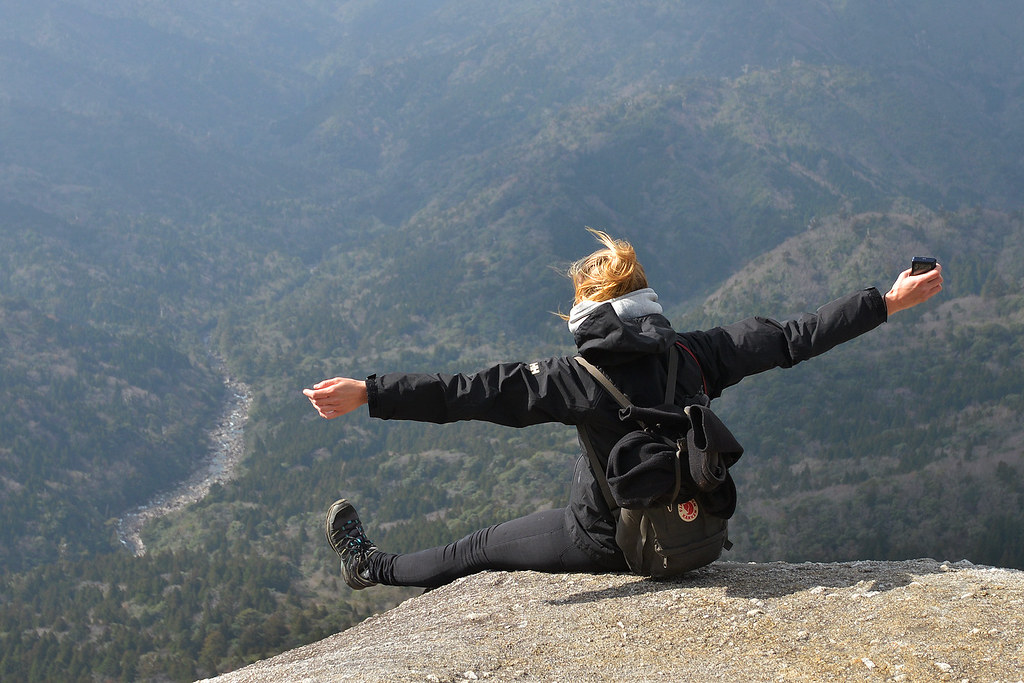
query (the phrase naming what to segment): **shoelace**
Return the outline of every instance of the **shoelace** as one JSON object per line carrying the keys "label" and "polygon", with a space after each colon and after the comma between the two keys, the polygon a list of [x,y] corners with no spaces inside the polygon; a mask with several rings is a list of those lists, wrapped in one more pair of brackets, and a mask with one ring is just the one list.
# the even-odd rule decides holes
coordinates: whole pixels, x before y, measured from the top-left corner
{"label": "shoelace", "polygon": [[363,549],[371,544],[365,536],[359,520],[353,519],[346,522],[342,525],[342,529],[345,549],[349,550],[358,551]]}

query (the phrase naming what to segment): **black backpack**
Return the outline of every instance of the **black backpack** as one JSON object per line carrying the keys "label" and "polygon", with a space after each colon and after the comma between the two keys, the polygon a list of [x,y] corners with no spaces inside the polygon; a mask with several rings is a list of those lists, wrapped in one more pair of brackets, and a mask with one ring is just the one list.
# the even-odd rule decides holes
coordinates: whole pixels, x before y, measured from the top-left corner
{"label": "black backpack", "polygon": [[646,409],[632,404],[601,370],[578,355],[575,359],[620,403],[619,420],[636,422],[641,428],[628,433],[617,442],[604,460],[595,450],[585,427],[578,426],[580,437],[606,501],[616,520],[616,541],[634,574],[659,577],[675,576],[711,563],[732,546],[728,539],[728,520],[736,509],[736,488],[728,469],[742,456],[743,448],[708,406],[710,400],[704,392],[685,399],[681,408],[674,403],[679,347],[672,345],[664,404]]}

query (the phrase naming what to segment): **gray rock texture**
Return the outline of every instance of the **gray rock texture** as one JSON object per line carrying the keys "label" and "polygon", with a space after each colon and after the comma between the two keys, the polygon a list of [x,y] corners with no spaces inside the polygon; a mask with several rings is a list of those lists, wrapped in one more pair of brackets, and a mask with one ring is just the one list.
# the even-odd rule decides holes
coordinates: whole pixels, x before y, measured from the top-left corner
{"label": "gray rock texture", "polygon": [[837,564],[761,564],[717,563],[676,580],[660,581],[628,575],[606,575],[485,572],[416,597],[337,635],[211,680],[223,683],[270,681],[818,681],[826,680],[1015,682],[1024,680],[1024,572],[958,563],[915,560],[902,562],[867,561]]}

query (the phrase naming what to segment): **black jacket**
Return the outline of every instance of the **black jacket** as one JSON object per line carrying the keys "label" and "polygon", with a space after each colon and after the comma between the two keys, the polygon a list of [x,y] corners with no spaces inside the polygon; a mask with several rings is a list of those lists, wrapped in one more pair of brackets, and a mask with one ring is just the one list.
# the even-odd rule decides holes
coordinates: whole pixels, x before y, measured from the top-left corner
{"label": "black jacket", "polygon": [[[703,390],[712,399],[747,376],[777,367],[790,367],[879,326],[886,318],[886,307],[880,293],[872,287],[833,301],[814,313],[783,322],[757,317],[706,331],[675,333],[666,317],[658,314],[622,321],[609,303],[596,308],[577,328],[574,338],[581,355],[602,369],[636,406],[651,406],[663,403],[669,348],[678,341],[690,351],[681,355],[676,394],[678,402]],[[370,416],[386,419],[401,419],[440,423],[464,420],[480,420],[516,427],[552,422],[586,426],[596,449],[605,456],[618,439],[636,426],[618,420],[618,403],[571,357],[558,357],[526,363],[502,363],[473,374],[388,374],[367,378]],[[614,521],[592,473],[585,452],[576,461],[566,522],[576,544],[598,561],[617,566],[620,555],[614,541]]]}

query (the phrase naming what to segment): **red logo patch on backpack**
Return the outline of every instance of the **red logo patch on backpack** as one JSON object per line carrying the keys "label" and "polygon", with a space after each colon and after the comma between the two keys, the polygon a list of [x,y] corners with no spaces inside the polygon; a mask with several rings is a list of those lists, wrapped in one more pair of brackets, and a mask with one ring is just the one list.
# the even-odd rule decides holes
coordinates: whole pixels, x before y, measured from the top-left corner
{"label": "red logo patch on backpack", "polygon": [[692,499],[686,502],[678,504],[677,509],[678,514],[681,519],[686,522],[692,522],[698,517],[699,511],[696,499]]}

